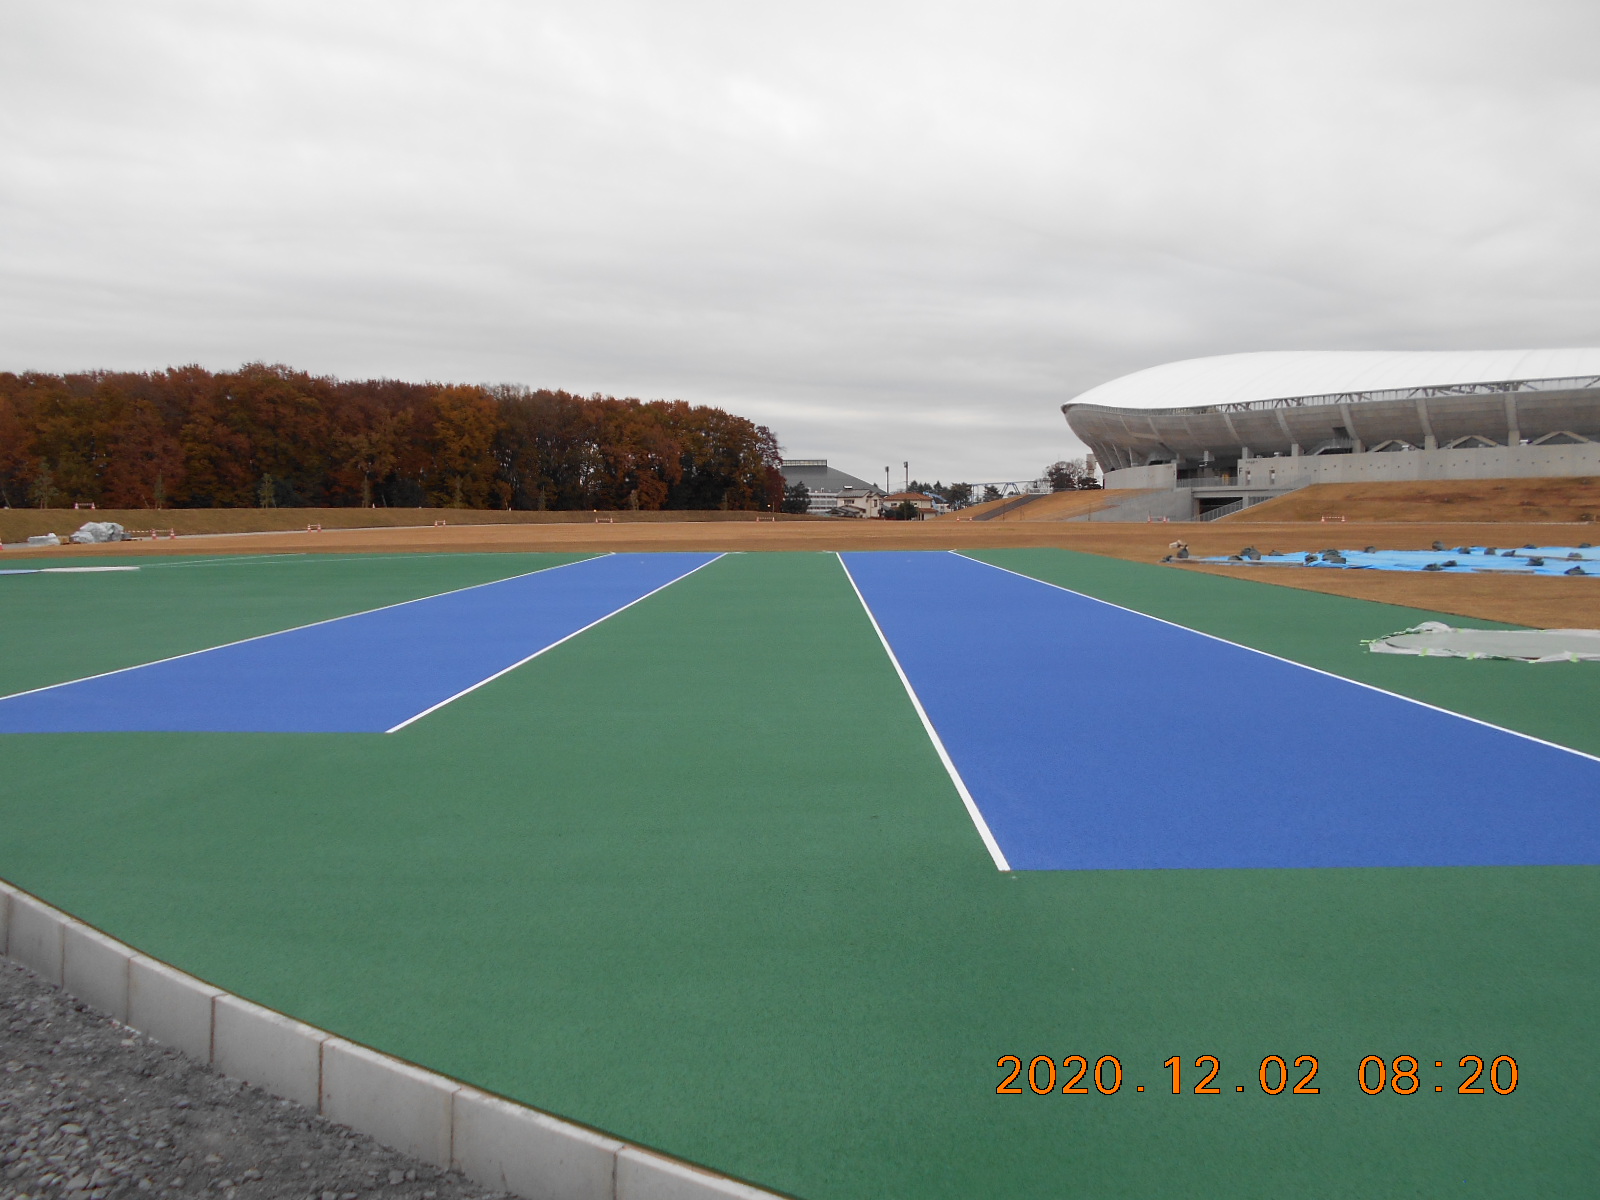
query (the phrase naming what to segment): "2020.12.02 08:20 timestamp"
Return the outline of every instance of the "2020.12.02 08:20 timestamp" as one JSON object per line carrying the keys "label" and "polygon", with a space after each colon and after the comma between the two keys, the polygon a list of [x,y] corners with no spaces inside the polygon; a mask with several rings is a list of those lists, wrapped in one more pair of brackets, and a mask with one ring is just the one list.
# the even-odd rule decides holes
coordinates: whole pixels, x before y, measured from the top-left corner
{"label": "2020.12.02 08:20 timestamp", "polygon": [[[1403,1053],[1388,1059],[1378,1055],[1365,1055],[1353,1073],[1361,1092],[1372,1097],[1386,1093],[1410,1095],[1426,1091],[1464,1095],[1510,1095],[1518,1088],[1520,1073],[1516,1059],[1506,1054],[1489,1059],[1473,1054],[1461,1056],[1453,1069],[1442,1059],[1434,1059],[1432,1071],[1452,1071],[1444,1082],[1425,1083],[1426,1061]],[[1292,1058],[1271,1053],[1255,1063],[1248,1084],[1225,1075],[1220,1057],[1208,1054],[1195,1057],[1191,1069],[1183,1056],[1174,1055],[1160,1064],[1167,1077],[1149,1090],[1175,1095],[1215,1095],[1257,1092],[1272,1095],[1319,1095],[1323,1089],[1318,1080],[1323,1067],[1318,1055],[1302,1054]],[[1106,1054],[1094,1059],[1077,1053],[1060,1058],[1042,1054],[1033,1056],[1001,1055],[995,1066],[1004,1074],[994,1091],[1000,1095],[1115,1095],[1126,1090],[1126,1073],[1120,1056]],[[1143,1094],[1146,1084],[1134,1082],[1130,1090]],[[1151,1071],[1152,1078],[1160,1078],[1160,1071]]]}

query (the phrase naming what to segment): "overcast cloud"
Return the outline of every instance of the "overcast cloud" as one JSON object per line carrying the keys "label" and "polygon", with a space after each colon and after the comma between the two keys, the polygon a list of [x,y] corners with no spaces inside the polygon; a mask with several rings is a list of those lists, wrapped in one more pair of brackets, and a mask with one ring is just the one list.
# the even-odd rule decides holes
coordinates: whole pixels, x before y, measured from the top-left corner
{"label": "overcast cloud", "polygon": [[0,369],[157,368],[194,361],[218,370],[261,359],[339,375],[502,382],[719,404],[771,425],[791,456],[822,456],[869,479],[909,458],[914,476],[987,480],[1029,477],[1052,458],[1081,453],[1058,412],[1063,400],[1109,377],[1176,358],[1256,349],[1565,346],[1600,343],[1600,75],[1600,4],[1572,2],[1177,0],[1064,3],[702,2],[410,3],[0,1]]}

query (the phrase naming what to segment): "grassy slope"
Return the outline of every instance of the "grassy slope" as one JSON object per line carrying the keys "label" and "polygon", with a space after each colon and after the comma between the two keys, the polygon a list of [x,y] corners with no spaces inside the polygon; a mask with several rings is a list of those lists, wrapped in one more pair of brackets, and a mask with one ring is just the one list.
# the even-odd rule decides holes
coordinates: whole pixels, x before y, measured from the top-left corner
{"label": "grassy slope", "polygon": [[[1600,953],[1586,931],[1600,895],[1594,870],[995,873],[831,555],[734,555],[395,737],[126,735],[15,737],[0,747],[0,873],[217,982],[336,1030],[583,1121],[811,1197],[1581,1195],[1595,1178],[1594,1115],[1583,1051],[1600,1033],[1591,1005]],[[1225,625],[1252,585],[1048,552],[1029,559],[1008,564]],[[1371,1052],[1448,1062],[1467,1052],[1516,1054],[1524,1077],[1515,1096],[1361,1095],[1354,1064]],[[1120,1053],[1128,1076],[1121,1095],[996,1097],[996,1057]],[[1320,1096],[1263,1096],[1252,1080],[1261,1055],[1321,1055]],[[1172,1054],[1221,1056],[1223,1096],[1168,1095],[1160,1062]],[[1333,598],[1261,588],[1288,602],[1361,613],[1322,635],[1323,654],[1357,626],[1367,635],[1416,618]],[[1090,703],[1102,680],[1063,680],[1063,694]],[[109,616],[103,602],[78,609],[79,620]],[[1304,612],[1274,609],[1287,628]]]}

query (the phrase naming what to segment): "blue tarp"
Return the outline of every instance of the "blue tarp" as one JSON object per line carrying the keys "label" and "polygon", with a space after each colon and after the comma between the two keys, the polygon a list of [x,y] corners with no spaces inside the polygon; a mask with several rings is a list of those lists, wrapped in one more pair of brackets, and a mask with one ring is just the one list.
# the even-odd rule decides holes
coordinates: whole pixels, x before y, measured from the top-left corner
{"label": "blue tarp", "polygon": [[1274,553],[1260,551],[1258,557],[1232,556],[1192,557],[1182,561],[1197,563],[1253,563],[1257,565],[1304,566],[1332,569],[1371,569],[1391,571],[1436,571],[1534,575],[1600,575],[1600,548],[1585,546],[1502,547],[1460,546],[1441,550],[1327,550]]}

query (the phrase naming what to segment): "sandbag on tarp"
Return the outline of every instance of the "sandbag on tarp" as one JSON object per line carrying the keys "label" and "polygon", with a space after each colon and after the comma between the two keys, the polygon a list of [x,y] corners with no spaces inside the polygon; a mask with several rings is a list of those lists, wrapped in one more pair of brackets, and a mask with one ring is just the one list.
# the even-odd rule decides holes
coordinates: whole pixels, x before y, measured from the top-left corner
{"label": "sandbag on tarp", "polygon": [[70,541],[77,544],[92,544],[125,540],[125,530],[122,525],[114,522],[87,522],[77,531],[70,536]]}
{"label": "sandbag on tarp", "polygon": [[1372,652],[1438,657],[1507,659],[1531,662],[1600,661],[1600,629],[1505,630],[1454,628],[1443,623],[1430,621],[1400,632],[1366,642]]}

